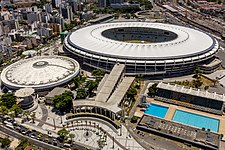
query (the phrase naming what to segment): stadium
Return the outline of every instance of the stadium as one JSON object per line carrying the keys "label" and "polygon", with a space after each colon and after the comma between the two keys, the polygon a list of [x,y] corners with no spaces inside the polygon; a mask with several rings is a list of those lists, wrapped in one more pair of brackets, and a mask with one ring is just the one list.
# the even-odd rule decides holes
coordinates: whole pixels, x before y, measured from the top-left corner
{"label": "stadium", "polygon": [[10,65],[3,70],[1,74],[1,80],[3,84],[4,85],[8,88],[13,90],[27,87],[28,88],[32,88],[36,90],[44,90],[54,88],[54,87],[62,85],[68,82],[77,75],[79,74],[79,71],[80,67],[78,62],[73,59],[67,57],[59,56],[43,56],[39,57],[35,57],[19,61]]}
{"label": "stadium", "polygon": [[93,68],[102,69],[106,71],[110,71],[116,63],[126,64],[126,75],[132,75],[142,74],[149,75],[160,75],[183,74],[193,73],[193,70],[198,67],[205,69],[209,72],[218,68],[220,61],[214,57],[219,48],[219,44],[212,36],[197,30],[181,26],[160,23],[138,22],[119,22],[115,23],[109,23],[93,25],[78,29],[67,36],[64,41],[64,51],[73,55],[82,65],[86,65]]}

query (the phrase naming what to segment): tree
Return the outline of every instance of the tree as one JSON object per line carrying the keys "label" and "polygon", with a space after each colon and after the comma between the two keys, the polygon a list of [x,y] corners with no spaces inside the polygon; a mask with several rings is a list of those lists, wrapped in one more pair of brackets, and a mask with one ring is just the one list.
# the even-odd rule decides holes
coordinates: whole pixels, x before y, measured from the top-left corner
{"label": "tree", "polygon": [[156,89],[157,85],[155,82],[153,85],[148,88],[148,94],[147,92],[148,96],[152,97],[155,96],[157,88]]}
{"label": "tree", "polygon": [[197,80],[193,80],[193,86],[196,88],[200,88],[201,87],[203,83],[200,79],[195,79]]}
{"label": "tree", "polygon": [[88,88],[88,92],[90,96],[91,95],[93,94],[93,90],[96,90],[98,86],[98,82],[97,81],[89,80],[86,84],[86,88]]}
{"label": "tree", "polygon": [[9,109],[15,104],[16,104],[16,96],[13,95],[13,93],[5,93],[7,94],[3,94],[0,99],[1,102],[0,105],[5,106]]}
{"label": "tree", "polygon": [[91,72],[92,76],[104,76],[105,75],[105,71],[98,69],[96,69]]}
{"label": "tree", "polygon": [[118,19],[120,15],[117,13],[116,13],[112,16],[116,19]]}
{"label": "tree", "polygon": [[22,115],[27,117],[26,118],[28,121],[29,119],[30,111],[23,111]]}
{"label": "tree", "polygon": [[8,108],[5,106],[0,106],[0,113],[3,114],[8,114]]}
{"label": "tree", "polygon": [[127,96],[130,100],[134,100],[135,99],[135,95],[137,95],[137,91],[135,87],[131,87],[127,92]]}
{"label": "tree", "polygon": [[30,145],[30,144],[26,138],[20,138],[19,141],[20,139],[20,143],[18,147],[17,146],[15,150],[24,150],[25,147],[29,145]]}
{"label": "tree", "polygon": [[15,104],[10,108],[10,111],[14,111],[15,117],[19,116],[18,115],[19,113],[20,115],[23,111],[21,107],[19,105]]}
{"label": "tree", "polygon": [[1,140],[1,141],[2,146],[1,144],[2,148],[7,147],[9,146],[11,142],[9,138],[5,138]]}
{"label": "tree", "polygon": [[69,134],[69,131],[68,131],[64,128],[60,130],[56,133],[63,139]]}
{"label": "tree", "polygon": [[137,123],[137,121],[139,118],[137,116],[133,116],[131,119],[131,123]]}
{"label": "tree", "polygon": [[55,108],[61,111],[64,111],[69,112],[71,110],[72,106],[72,101],[74,97],[72,92],[70,91],[66,91],[60,95],[58,95],[54,96],[53,100],[53,104]]}
{"label": "tree", "polygon": [[14,120],[15,116],[16,118],[14,111],[12,111],[7,114]]}
{"label": "tree", "polygon": [[69,136],[71,139],[72,142],[74,137],[75,139],[75,135],[71,133],[70,135],[69,133]]}
{"label": "tree", "polygon": [[34,111],[31,115],[32,123],[36,123],[35,122],[36,115]]}
{"label": "tree", "polygon": [[73,78],[72,82],[74,85],[74,89],[75,89],[79,88],[82,84],[83,83],[85,82],[86,78],[87,77],[84,77],[80,75],[78,76],[74,78]]}
{"label": "tree", "polygon": [[199,77],[203,72],[200,68],[196,68],[194,71],[195,77],[198,78],[199,78]]}
{"label": "tree", "polygon": [[[149,10],[153,8],[153,7],[151,2],[147,0],[135,0],[135,1],[140,3],[141,6],[145,6],[145,9]],[[128,2],[131,4],[134,3],[132,0]]]}
{"label": "tree", "polygon": [[77,94],[76,99],[85,99],[87,97],[87,93],[85,89],[83,88],[77,90]]}

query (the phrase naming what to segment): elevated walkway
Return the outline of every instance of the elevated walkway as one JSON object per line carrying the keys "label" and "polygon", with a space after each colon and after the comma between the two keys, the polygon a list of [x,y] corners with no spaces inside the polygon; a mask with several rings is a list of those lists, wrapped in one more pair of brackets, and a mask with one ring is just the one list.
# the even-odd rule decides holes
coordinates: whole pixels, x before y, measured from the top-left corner
{"label": "elevated walkway", "polygon": [[118,106],[123,99],[126,94],[127,90],[129,89],[133,82],[135,78],[136,77],[125,77],[116,89],[107,102],[108,103],[112,105],[114,105]]}
{"label": "elevated walkway", "polygon": [[96,93],[98,94],[102,88],[109,75],[110,74],[105,74],[103,78],[100,82],[97,88],[97,92]]}
{"label": "elevated walkway", "polygon": [[174,106],[170,106],[165,116],[165,119],[172,120],[173,117],[176,110],[176,107]]}
{"label": "elevated walkway", "polygon": [[116,64],[113,68],[107,79],[104,83],[101,89],[96,97],[95,101],[100,102],[106,102],[111,95],[115,89],[118,83],[122,76],[125,66],[124,64]]}

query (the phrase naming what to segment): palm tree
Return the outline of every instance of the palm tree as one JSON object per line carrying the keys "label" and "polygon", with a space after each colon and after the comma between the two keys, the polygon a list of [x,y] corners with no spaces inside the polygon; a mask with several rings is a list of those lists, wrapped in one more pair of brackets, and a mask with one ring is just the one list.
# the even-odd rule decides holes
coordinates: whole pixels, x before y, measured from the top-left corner
{"label": "palm tree", "polygon": [[194,71],[195,77],[197,78],[201,77],[200,76],[203,72],[204,71],[199,68],[196,68]]}
{"label": "palm tree", "polygon": [[72,142],[73,142],[73,138],[75,138],[75,135],[71,133],[70,135],[69,133],[69,137],[70,137]]}
{"label": "palm tree", "polygon": [[32,121],[32,123],[36,123],[35,122],[36,115],[34,111],[31,115]]}
{"label": "palm tree", "polygon": [[22,115],[27,117],[25,118],[28,120],[29,120],[29,117],[28,117],[30,114],[30,112],[28,111],[23,111]]}

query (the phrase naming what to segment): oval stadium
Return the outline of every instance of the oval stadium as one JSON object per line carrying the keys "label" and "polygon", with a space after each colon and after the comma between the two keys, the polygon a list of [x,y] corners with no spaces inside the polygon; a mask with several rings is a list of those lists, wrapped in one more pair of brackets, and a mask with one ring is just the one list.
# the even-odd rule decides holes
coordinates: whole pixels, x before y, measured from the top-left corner
{"label": "oval stadium", "polygon": [[114,64],[119,63],[125,64],[126,68],[126,75],[132,75],[142,74],[149,75],[160,75],[183,74],[193,73],[194,68],[201,67],[208,71],[213,70],[218,67],[218,64],[215,60],[215,55],[219,48],[218,42],[211,36],[198,30],[193,29],[186,27],[174,25],[158,23],[140,22],[119,22],[115,23],[109,23],[93,25],[81,28],[71,33],[69,33],[64,42],[64,51],[68,52],[74,56],[81,64],[89,66],[93,68],[101,69],[109,71],[113,68]]}
{"label": "oval stadium", "polygon": [[35,57],[19,61],[10,65],[3,70],[1,74],[1,80],[4,85],[10,89],[18,89],[26,87],[34,88],[36,90],[44,90],[56,87],[64,84],[68,82],[74,77],[79,74],[79,70],[80,68],[79,63],[73,59],[67,57],[59,56],[42,56],[40,57]]}

